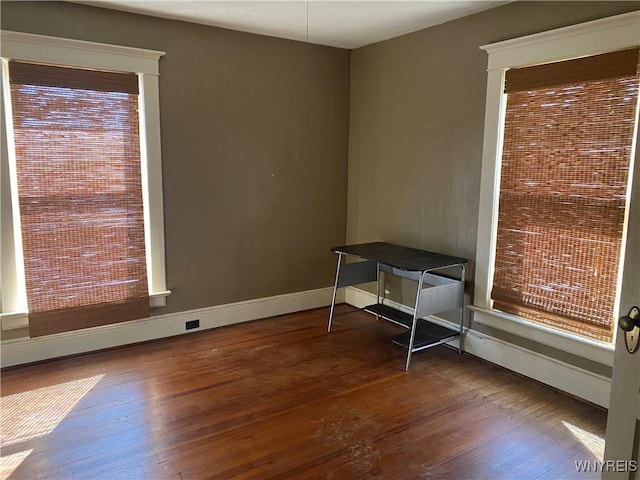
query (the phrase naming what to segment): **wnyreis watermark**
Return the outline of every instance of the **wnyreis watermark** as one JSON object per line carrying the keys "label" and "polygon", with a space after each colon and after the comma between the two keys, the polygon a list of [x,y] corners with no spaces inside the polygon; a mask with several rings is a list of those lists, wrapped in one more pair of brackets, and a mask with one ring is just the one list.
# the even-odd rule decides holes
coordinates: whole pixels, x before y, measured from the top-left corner
{"label": "wnyreis watermark", "polygon": [[592,472],[636,472],[638,469],[638,462],[635,460],[608,460],[604,461],[592,460],[583,460],[579,461],[575,461],[576,470],[583,473]]}

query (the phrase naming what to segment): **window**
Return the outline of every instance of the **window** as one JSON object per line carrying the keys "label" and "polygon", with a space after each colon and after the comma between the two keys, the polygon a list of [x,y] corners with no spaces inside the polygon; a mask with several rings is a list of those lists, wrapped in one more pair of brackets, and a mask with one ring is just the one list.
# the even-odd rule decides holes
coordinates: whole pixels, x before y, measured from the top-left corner
{"label": "window", "polygon": [[[607,364],[612,362],[612,345],[603,341],[610,340],[619,271],[618,261],[628,199],[629,169],[637,109],[637,49],[627,53],[634,63],[624,75],[599,72],[595,78],[583,72],[581,77],[574,76],[578,66],[588,64],[588,70],[602,58],[608,66],[620,64],[619,58],[600,54],[638,47],[639,11],[482,47],[489,52],[489,63],[474,297],[474,321],[505,330],[557,348]],[[616,114],[624,118],[618,145],[601,144],[598,139],[612,139],[611,131],[603,132],[611,123],[576,120],[572,126],[563,119],[564,128],[584,127],[588,124],[596,130],[581,135],[580,155],[566,154],[568,148],[576,149],[576,141],[564,142],[557,119],[571,110],[583,114],[575,106],[584,101],[593,102],[596,98],[609,102],[608,106],[625,104]],[[592,289],[608,289],[613,284],[613,296],[593,302]],[[546,150],[543,161],[535,151]],[[587,336],[576,336],[577,331],[584,332],[586,324]],[[605,90],[618,87],[618,95]],[[616,157],[616,163],[601,164]]]}
{"label": "window", "polygon": [[493,308],[580,335],[607,342],[612,342],[620,254],[625,220],[626,203],[638,97],[638,48],[561,62],[507,70],[505,77],[506,104],[499,195],[497,233],[492,294]]}
{"label": "window", "polygon": [[162,304],[167,293],[165,288],[157,83],[157,63],[162,53],[2,31],[3,83],[3,106],[7,149],[3,153],[3,190],[10,190],[12,195],[2,197],[2,241],[14,255],[2,264],[2,329],[23,326],[24,314],[28,310],[30,335],[35,336],[148,317],[150,305]]}
{"label": "window", "polygon": [[138,127],[138,80],[136,75],[9,61],[9,69],[18,197],[30,331],[31,337],[103,324],[149,317]]}

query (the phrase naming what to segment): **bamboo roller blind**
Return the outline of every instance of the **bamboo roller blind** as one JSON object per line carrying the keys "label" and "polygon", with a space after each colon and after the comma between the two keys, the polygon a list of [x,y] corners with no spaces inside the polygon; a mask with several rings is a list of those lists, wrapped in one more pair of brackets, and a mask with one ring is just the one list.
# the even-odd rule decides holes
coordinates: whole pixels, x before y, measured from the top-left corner
{"label": "bamboo roller blind", "polygon": [[138,104],[138,81],[135,75],[24,63],[11,61],[9,65],[18,183],[18,190],[29,318],[30,336],[37,336],[141,318],[149,316],[139,143]]}
{"label": "bamboo roller blind", "polygon": [[584,336],[603,341],[612,341],[617,283],[625,217],[625,208],[637,108],[639,75],[638,49],[624,51],[556,63],[510,70],[506,72],[505,90],[507,94],[499,201],[496,251],[492,296],[494,308]]}

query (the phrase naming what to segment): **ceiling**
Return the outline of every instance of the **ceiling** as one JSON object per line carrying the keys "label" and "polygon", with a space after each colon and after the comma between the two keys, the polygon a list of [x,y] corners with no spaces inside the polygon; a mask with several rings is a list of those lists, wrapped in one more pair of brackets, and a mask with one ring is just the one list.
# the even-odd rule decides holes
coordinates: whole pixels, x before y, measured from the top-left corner
{"label": "ceiling", "polygon": [[107,8],[191,22],[230,29],[342,48],[352,49],[422,29],[495,7],[510,1],[481,0],[279,0],[83,0],[75,2]]}

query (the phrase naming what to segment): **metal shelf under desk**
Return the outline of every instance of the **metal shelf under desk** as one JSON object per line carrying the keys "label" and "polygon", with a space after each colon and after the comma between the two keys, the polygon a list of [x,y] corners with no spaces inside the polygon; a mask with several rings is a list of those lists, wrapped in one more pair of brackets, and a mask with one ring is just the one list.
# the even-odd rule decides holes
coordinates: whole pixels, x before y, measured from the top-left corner
{"label": "metal shelf under desk", "polygon": [[[462,352],[462,335],[464,319],[464,288],[466,259],[382,242],[376,242],[331,248],[338,256],[338,261],[332,302],[327,330],[331,331],[337,288],[372,282],[377,282],[377,303],[363,308],[365,311],[407,329],[405,333],[393,337],[393,342],[407,349],[405,370],[409,370],[412,353],[447,342],[460,336],[459,351]],[[381,293],[381,272],[410,279],[418,282],[415,304],[410,314],[385,304]],[[422,317],[454,309],[460,309],[460,321],[458,330],[445,327],[427,320]],[[450,267],[460,267],[460,279],[451,278],[435,272]],[[360,260],[349,264],[345,260],[347,256],[354,257]]]}

